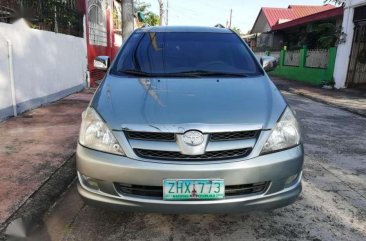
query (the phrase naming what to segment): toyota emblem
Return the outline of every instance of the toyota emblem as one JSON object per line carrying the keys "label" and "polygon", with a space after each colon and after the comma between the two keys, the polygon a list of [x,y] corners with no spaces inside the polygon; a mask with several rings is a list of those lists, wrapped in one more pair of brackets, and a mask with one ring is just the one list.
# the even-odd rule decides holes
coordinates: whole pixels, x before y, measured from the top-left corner
{"label": "toyota emblem", "polygon": [[196,146],[202,144],[204,141],[204,137],[202,133],[201,132],[192,130],[193,131],[188,131],[184,133],[183,137],[183,141],[187,144],[192,146]]}

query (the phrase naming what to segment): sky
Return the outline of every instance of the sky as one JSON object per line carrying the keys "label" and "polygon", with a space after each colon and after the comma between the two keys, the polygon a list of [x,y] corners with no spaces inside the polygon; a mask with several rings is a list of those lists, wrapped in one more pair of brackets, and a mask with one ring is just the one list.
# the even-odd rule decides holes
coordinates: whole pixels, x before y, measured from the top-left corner
{"label": "sky", "polygon": [[[245,33],[252,28],[252,27],[261,7],[286,7],[289,5],[323,5],[324,0],[169,0],[169,20],[168,25],[186,25],[209,26],[213,26],[219,23],[223,24],[225,26],[230,14],[230,9],[233,9],[232,22],[232,27],[240,28],[242,33]],[[159,11],[158,0],[140,0],[140,2],[151,3],[150,11],[158,14]],[[167,0],[164,0],[166,6]]]}

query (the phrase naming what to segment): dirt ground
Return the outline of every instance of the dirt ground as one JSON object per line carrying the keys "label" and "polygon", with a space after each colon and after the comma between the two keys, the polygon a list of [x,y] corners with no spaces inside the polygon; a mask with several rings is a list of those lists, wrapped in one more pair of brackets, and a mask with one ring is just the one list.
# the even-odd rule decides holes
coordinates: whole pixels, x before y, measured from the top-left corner
{"label": "dirt ground", "polygon": [[136,213],[123,213],[108,211],[84,205],[78,195],[74,184],[45,218],[45,224],[33,235],[31,240],[180,240],[310,240],[314,241],[325,240],[366,240],[366,118],[292,94],[284,93],[289,103],[296,112],[303,129],[306,154],[303,179],[303,191],[299,199],[292,205],[271,211],[242,214],[210,215],[171,215]]}
{"label": "dirt ground", "polygon": [[0,229],[12,216],[29,198],[37,190],[41,187],[48,178],[74,154],[81,120],[81,113],[86,107],[92,95],[88,93],[81,92],[69,96],[61,100],[33,110],[28,111],[23,114],[1,123],[0,128],[0,181],[1,185],[0,192]]}

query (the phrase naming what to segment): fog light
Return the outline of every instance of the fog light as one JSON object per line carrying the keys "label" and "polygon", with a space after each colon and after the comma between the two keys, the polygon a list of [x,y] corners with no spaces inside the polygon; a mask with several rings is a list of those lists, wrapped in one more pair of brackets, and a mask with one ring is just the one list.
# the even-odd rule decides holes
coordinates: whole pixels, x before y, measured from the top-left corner
{"label": "fog light", "polygon": [[96,190],[99,190],[98,179],[96,179],[77,173],[79,174],[79,178],[82,183],[83,184],[89,188]]}
{"label": "fog light", "polygon": [[287,178],[287,179],[285,183],[285,187],[289,187],[290,186],[296,181],[299,175],[300,174],[296,174],[294,175],[293,175]]}

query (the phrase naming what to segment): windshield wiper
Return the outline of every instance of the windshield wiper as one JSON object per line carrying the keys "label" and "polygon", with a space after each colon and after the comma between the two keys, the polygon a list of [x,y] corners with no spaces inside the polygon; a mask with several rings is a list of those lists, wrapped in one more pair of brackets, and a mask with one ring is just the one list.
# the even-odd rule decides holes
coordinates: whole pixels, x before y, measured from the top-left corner
{"label": "windshield wiper", "polygon": [[243,73],[235,73],[221,72],[202,70],[196,70],[192,71],[188,71],[169,73],[168,73],[164,75],[171,76],[218,76],[235,77],[248,77],[248,75]]}
{"label": "windshield wiper", "polygon": [[128,69],[124,70],[121,70],[117,72],[130,75],[145,77],[153,77],[154,75],[150,73],[146,72],[136,69]]}
{"label": "windshield wiper", "polygon": [[192,73],[192,74],[188,72],[183,74],[181,73],[150,73],[136,69],[128,69],[124,70],[117,71],[120,73],[136,76],[143,77],[183,77],[181,76],[188,77],[201,77],[194,73]]}
{"label": "windshield wiper", "polygon": [[208,71],[204,70],[186,71],[181,72],[163,73],[157,74],[159,73],[150,73],[136,69],[125,69],[127,70],[123,70],[117,71],[120,73],[137,76],[144,77],[193,77],[214,76],[235,77],[248,77],[248,75],[243,73],[232,73],[224,72]]}

